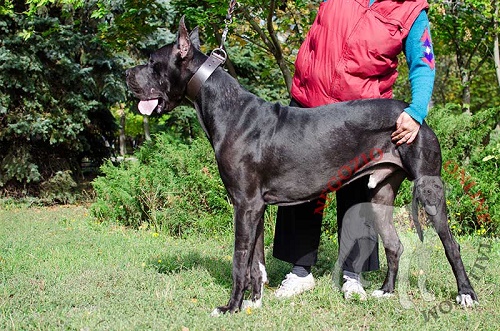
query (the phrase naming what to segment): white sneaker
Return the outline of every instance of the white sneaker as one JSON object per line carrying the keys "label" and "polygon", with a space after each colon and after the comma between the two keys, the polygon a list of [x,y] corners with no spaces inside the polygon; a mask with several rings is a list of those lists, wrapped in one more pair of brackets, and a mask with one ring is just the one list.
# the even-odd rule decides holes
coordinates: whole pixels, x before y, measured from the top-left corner
{"label": "white sneaker", "polygon": [[360,300],[365,300],[367,299],[367,295],[363,288],[362,284],[356,279],[343,275],[344,283],[341,290],[344,294],[344,299],[348,300],[355,297],[356,296],[358,296]]}
{"label": "white sneaker", "polygon": [[300,277],[292,273],[289,273],[275,292],[275,296],[278,298],[288,298],[314,288],[315,284],[314,279],[311,272],[305,277]]}

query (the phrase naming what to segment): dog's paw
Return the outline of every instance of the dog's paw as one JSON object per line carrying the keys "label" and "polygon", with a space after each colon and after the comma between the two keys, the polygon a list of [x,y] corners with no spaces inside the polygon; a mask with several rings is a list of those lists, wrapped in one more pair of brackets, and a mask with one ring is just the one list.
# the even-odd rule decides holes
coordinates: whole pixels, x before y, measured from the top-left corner
{"label": "dog's paw", "polygon": [[376,290],[371,293],[372,297],[379,298],[388,298],[393,296],[393,293],[386,292],[382,290]]}
{"label": "dog's paw", "polygon": [[241,308],[241,310],[244,310],[248,308],[254,309],[263,307],[262,306],[262,298],[254,301],[250,300],[243,300]]}
{"label": "dog's paw", "polygon": [[479,302],[473,298],[470,294],[459,294],[458,296],[457,294],[456,301],[458,305],[459,303],[462,307],[469,308],[467,307],[472,307],[479,304]]}
{"label": "dog's paw", "polygon": [[213,317],[217,317],[227,313],[232,314],[236,313],[242,310],[243,309],[239,309],[236,305],[228,305],[224,306],[220,306],[216,308],[212,311],[210,315]]}
{"label": "dog's paw", "polygon": [[228,312],[230,312],[230,310],[229,306],[221,306],[216,308],[209,314],[213,317],[217,317],[222,315]]}
{"label": "dog's paw", "polygon": [[214,317],[218,317],[224,314],[225,313],[218,308],[216,308],[211,312],[210,316]]}

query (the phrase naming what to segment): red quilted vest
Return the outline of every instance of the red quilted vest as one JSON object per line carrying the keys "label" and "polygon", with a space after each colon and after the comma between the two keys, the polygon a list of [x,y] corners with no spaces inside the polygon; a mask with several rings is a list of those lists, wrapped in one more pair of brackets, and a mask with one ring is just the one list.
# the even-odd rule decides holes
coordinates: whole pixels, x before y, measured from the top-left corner
{"label": "red quilted vest", "polygon": [[368,0],[329,0],[321,4],[316,18],[299,50],[295,64],[295,71],[291,94],[302,106],[311,107],[342,101],[365,98],[392,98],[392,86],[397,78],[397,57],[403,49],[403,40],[408,34],[411,26],[422,10],[429,6],[426,0],[408,0],[404,1],[388,0],[378,0],[369,7]]}

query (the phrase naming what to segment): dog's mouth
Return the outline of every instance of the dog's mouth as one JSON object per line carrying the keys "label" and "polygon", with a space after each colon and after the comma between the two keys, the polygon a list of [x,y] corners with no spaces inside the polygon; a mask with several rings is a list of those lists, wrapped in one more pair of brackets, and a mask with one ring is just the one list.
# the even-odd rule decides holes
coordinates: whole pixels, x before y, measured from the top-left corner
{"label": "dog's mouth", "polygon": [[154,98],[156,99],[141,100],[138,105],[138,108],[141,114],[150,116],[155,110],[155,108],[157,113],[161,113],[162,112],[165,105],[165,103],[164,99],[160,98]]}

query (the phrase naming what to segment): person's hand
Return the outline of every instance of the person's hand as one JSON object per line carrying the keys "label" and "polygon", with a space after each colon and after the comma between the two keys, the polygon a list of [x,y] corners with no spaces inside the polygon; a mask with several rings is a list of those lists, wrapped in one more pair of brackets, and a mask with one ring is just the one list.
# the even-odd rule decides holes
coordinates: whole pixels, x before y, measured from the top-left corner
{"label": "person's hand", "polygon": [[416,121],[409,115],[404,111],[399,117],[396,123],[396,131],[393,132],[391,136],[393,142],[398,146],[404,143],[411,144],[415,139],[417,135],[420,128],[420,124]]}

